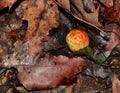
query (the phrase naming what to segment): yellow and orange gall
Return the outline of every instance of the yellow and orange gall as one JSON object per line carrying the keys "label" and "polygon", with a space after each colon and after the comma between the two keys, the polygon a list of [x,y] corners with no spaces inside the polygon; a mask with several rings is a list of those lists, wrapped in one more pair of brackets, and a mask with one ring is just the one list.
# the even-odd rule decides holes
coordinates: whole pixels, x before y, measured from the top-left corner
{"label": "yellow and orange gall", "polygon": [[78,29],[74,29],[72,30],[67,34],[66,38],[66,42],[71,51],[74,52],[81,50],[79,49],[83,49],[88,46],[89,46],[89,39],[88,35],[85,31]]}

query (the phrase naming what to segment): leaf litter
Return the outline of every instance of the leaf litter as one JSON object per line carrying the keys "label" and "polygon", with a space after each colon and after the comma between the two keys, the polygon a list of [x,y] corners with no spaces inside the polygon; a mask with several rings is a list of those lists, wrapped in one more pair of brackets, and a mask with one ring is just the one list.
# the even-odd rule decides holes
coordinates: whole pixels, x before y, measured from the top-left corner
{"label": "leaf litter", "polygon": [[[110,0],[110,2],[102,0],[85,0],[81,1],[75,0],[68,0],[67,2],[64,0],[28,0],[19,2],[15,0],[3,0],[0,3],[0,37],[1,35],[0,42],[0,89],[0,93],[12,93],[16,92],[21,93],[49,93],[84,93],[88,92],[91,93],[95,92],[110,93],[118,93],[119,85],[119,79],[120,57],[120,38],[119,15],[119,6],[120,0]],[[93,56],[90,56],[85,53],[80,53],[78,54],[71,52],[66,43],[65,38],[68,32],[75,28],[85,30],[88,35],[90,39],[90,46],[93,52]],[[9,9],[4,9],[9,6]]]}

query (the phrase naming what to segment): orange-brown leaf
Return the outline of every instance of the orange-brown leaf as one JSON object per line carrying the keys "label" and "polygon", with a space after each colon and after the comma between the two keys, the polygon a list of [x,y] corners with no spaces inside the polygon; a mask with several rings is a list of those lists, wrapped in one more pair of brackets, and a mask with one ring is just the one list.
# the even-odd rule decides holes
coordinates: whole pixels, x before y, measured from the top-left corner
{"label": "orange-brown leaf", "polygon": [[0,10],[6,7],[10,7],[18,0],[0,0]]}
{"label": "orange-brown leaf", "polygon": [[[113,8],[106,8],[104,12],[102,14],[103,17],[107,20],[111,22],[115,22],[120,24],[120,6],[116,8],[116,9],[112,7]],[[120,3],[119,2],[119,4],[120,4]]]}
{"label": "orange-brown leaf", "polygon": [[70,11],[70,1],[68,0],[56,0],[62,5],[63,5],[64,8]]}
{"label": "orange-brown leaf", "polygon": [[117,76],[116,74],[115,74],[112,81],[112,90],[113,92],[111,93],[119,93],[120,91],[120,81]]}
{"label": "orange-brown leaf", "polygon": [[39,24],[40,18],[44,9],[44,0],[30,0],[29,2],[28,0],[28,5],[25,11],[24,10],[24,15],[23,19],[27,20],[28,22],[28,29],[27,29],[25,41],[26,41],[33,37],[33,33],[37,30]]}

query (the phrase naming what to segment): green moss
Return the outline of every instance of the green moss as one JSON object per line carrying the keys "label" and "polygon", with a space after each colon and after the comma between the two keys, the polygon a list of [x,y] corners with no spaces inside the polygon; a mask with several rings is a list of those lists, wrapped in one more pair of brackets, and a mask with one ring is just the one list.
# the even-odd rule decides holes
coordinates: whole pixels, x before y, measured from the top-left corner
{"label": "green moss", "polygon": [[103,64],[103,59],[100,57],[97,58],[97,63],[99,64]]}

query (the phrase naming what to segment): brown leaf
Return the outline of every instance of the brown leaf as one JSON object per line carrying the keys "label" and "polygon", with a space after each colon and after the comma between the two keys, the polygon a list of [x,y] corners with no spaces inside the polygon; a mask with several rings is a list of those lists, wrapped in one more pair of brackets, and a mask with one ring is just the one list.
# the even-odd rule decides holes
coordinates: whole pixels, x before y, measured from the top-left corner
{"label": "brown leaf", "polygon": [[[81,23],[87,26],[88,28],[93,29],[93,31],[96,30],[96,32],[98,31],[99,32],[103,33],[105,35],[107,34],[102,29],[95,25],[89,22],[87,22],[86,20],[84,20],[80,17],[78,15],[76,15],[76,13],[73,12],[70,12],[64,9],[61,4],[55,1],[55,0],[53,0],[59,6],[61,10],[65,12],[65,15],[69,16],[70,15]],[[99,10],[99,9],[98,10]],[[78,13],[77,14],[78,14]]]}
{"label": "brown leaf", "polygon": [[70,1],[68,0],[56,0],[62,5],[63,5],[64,8],[70,11]]}
{"label": "brown leaf", "polygon": [[97,26],[99,25],[98,18],[99,11],[99,7],[94,11],[96,12],[91,13],[87,13],[84,9],[83,3],[82,0],[72,0],[73,4],[76,6],[79,11],[79,13],[80,11],[82,15],[84,20],[85,20]]}
{"label": "brown leaf", "polygon": [[31,2],[30,0],[28,4],[28,8],[24,13],[24,17],[22,17],[28,21],[28,27],[25,40],[26,41],[33,37],[34,36],[42,34],[43,36],[43,34],[48,35],[49,30],[53,28],[58,26],[59,14],[59,12],[56,4],[51,0],[47,0],[46,4],[45,5],[44,0],[31,0]]}
{"label": "brown leaf", "polygon": [[24,13],[24,20],[25,18],[28,22],[28,27],[26,35],[25,41],[28,41],[29,51],[30,56],[34,59],[36,55],[40,53],[41,56],[43,52],[42,53],[43,47],[43,38],[49,34],[49,30],[53,29],[51,28],[56,28],[58,26],[59,22],[59,13],[57,5],[51,0],[47,0],[46,4],[44,1],[45,0],[30,0],[28,3],[28,8]]}
{"label": "brown leaf", "polygon": [[116,10],[112,8],[106,8],[104,12],[101,14],[104,18],[110,22],[115,22],[120,24],[120,8]]}
{"label": "brown leaf", "polygon": [[93,0],[83,0],[84,9],[88,12],[91,12],[89,13],[94,12],[95,12],[95,6]]}
{"label": "brown leaf", "polygon": [[113,5],[113,0],[99,0],[101,3],[107,7],[112,7]]}
{"label": "brown leaf", "polygon": [[120,91],[120,81],[117,76],[115,73],[112,81],[112,90],[113,92],[111,93],[119,93]]}
{"label": "brown leaf", "polygon": [[120,9],[120,0],[114,0],[114,8],[115,10]]}
{"label": "brown leaf", "polygon": [[0,0],[0,10],[6,7],[10,7],[18,0]]}
{"label": "brown leaf", "polygon": [[28,1],[28,2],[27,6],[28,5],[25,11],[24,10],[24,15],[23,19],[27,20],[28,22],[28,28],[26,34],[26,38],[25,39],[26,41],[33,37],[33,33],[37,30],[39,23],[40,17],[43,15],[41,15],[44,9],[44,0],[32,0]]}
{"label": "brown leaf", "polygon": [[54,57],[54,58],[50,60],[46,58],[40,60],[39,58],[38,62],[39,60],[39,64],[35,65],[24,66],[20,66],[16,67],[18,68],[18,78],[23,85],[24,85],[26,89],[30,90],[37,89],[45,89],[57,87],[59,85],[68,83],[66,84],[69,84],[71,80],[72,81],[76,74],[77,74],[83,70],[87,65],[87,60],[79,57],[75,58],[70,58],[63,56],[57,56],[59,57]]}
{"label": "brown leaf", "polygon": [[43,36],[43,37],[48,35],[50,30],[53,28],[57,28],[59,24],[59,12],[58,7],[55,2],[54,2],[51,0],[47,0],[46,5],[44,9],[44,11],[41,18],[39,25],[38,32],[37,30],[36,35],[40,35]]}
{"label": "brown leaf", "polygon": [[111,29],[113,33],[111,33],[110,38],[106,45],[106,50],[108,51],[112,51],[112,49],[116,47],[116,45],[120,43],[120,27],[116,24],[109,24],[111,25],[107,25],[109,26],[108,29]]}
{"label": "brown leaf", "polygon": [[42,38],[37,36],[34,37],[26,43],[28,43],[29,53],[29,54],[34,60],[36,56],[40,55],[40,56],[44,55],[43,50],[44,46],[42,40]]}
{"label": "brown leaf", "polygon": [[16,32],[17,31],[11,31],[10,33],[9,31],[10,39],[14,42],[18,40],[18,36]]}

